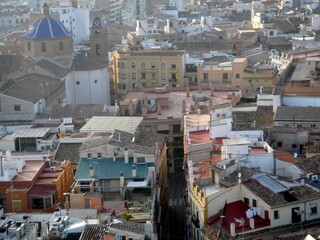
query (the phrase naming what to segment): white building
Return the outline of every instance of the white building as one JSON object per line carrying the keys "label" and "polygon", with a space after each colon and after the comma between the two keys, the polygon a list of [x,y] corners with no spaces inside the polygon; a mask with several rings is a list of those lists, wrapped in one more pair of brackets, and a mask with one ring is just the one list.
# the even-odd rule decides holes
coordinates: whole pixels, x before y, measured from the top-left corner
{"label": "white building", "polygon": [[110,87],[108,71],[106,65],[99,63],[95,61],[85,54],[84,53],[76,55],[74,60],[73,65],[71,72],[67,75],[65,79],[66,99],[66,104],[103,104],[110,105]]}
{"label": "white building", "polygon": [[122,17],[122,22],[126,25],[134,27],[135,25],[135,20],[143,18],[146,16],[146,0],[127,0],[122,3],[122,13],[121,11]]}
{"label": "white building", "polygon": [[[67,0],[61,0],[58,6],[51,6],[50,9],[50,13],[53,14],[57,14],[59,17],[59,19],[62,23],[67,29],[69,31],[74,34],[74,44],[76,45],[83,42],[88,42],[90,33],[89,29],[90,25],[90,9],[86,8],[76,8],[72,6],[71,1]],[[80,5],[83,7],[85,6]]]}

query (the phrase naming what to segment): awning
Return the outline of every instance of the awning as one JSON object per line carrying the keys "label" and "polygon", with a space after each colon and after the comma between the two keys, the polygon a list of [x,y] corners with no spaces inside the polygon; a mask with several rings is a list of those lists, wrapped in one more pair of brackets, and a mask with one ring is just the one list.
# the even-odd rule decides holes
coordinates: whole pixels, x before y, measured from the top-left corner
{"label": "awning", "polygon": [[146,181],[139,181],[135,182],[128,182],[127,187],[130,188],[143,188],[148,186],[148,182]]}
{"label": "awning", "polygon": [[36,185],[32,187],[28,193],[28,195],[32,195],[43,196],[51,195],[52,193],[56,191],[56,187],[51,185],[52,186],[44,185]]}

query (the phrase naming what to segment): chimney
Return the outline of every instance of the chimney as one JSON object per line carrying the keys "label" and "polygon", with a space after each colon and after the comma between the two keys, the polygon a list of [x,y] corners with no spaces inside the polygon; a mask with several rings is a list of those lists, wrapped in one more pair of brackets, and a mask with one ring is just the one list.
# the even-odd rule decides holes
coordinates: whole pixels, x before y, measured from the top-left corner
{"label": "chimney", "polygon": [[132,177],[136,177],[137,175],[136,166],[134,163],[132,166]]}
{"label": "chimney", "polygon": [[95,174],[94,171],[93,165],[90,165],[89,170],[89,177],[94,177]]}
{"label": "chimney", "polygon": [[130,99],[128,108],[129,114],[129,116],[133,116],[134,115],[133,110],[133,103],[131,99]]}
{"label": "chimney", "polygon": [[210,92],[212,97],[214,96],[214,88],[211,84],[210,88]]}
{"label": "chimney", "polygon": [[184,99],[182,102],[182,113],[185,113],[186,111],[186,102]]}
{"label": "chimney", "polygon": [[235,225],[235,223],[230,223],[230,234],[232,237],[236,236]]}
{"label": "chimney", "polygon": [[125,146],[124,149],[124,154],[125,164],[128,164],[129,162],[128,151],[128,147]]}
{"label": "chimney", "polygon": [[146,106],[142,106],[142,117],[146,117],[148,113],[148,107]]}
{"label": "chimney", "polygon": [[200,109],[199,108],[199,103],[197,99],[195,99],[194,108],[196,110]]}
{"label": "chimney", "polygon": [[190,88],[188,87],[186,87],[186,96],[189,97],[190,97]]}
{"label": "chimney", "polygon": [[159,104],[157,104],[157,114],[159,115],[163,114],[161,112],[161,105]]}
{"label": "chimney", "polygon": [[212,109],[213,107],[213,101],[210,97],[209,104],[209,109]]}
{"label": "chimney", "polygon": [[255,223],[254,218],[250,218],[249,221],[250,228],[253,229],[255,228]]}
{"label": "chimney", "polygon": [[120,171],[120,178],[119,176],[120,180],[120,191],[121,195],[123,193],[124,181],[125,183],[124,179],[124,175],[122,171]]}

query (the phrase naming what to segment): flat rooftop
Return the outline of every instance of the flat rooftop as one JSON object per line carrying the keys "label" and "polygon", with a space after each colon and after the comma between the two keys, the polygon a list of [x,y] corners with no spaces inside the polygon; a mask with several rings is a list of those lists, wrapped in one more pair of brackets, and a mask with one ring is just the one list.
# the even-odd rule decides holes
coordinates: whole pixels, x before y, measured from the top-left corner
{"label": "flat rooftop", "polygon": [[40,160],[27,160],[25,161],[25,165],[23,168],[21,173],[17,173],[15,177],[11,180],[14,181],[32,181],[40,170],[44,162]]}
{"label": "flat rooftop", "polygon": [[118,129],[122,131],[128,132],[133,134],[136,130],[137,127],[139,126],[143,119],[142,117],[123,117],[95,116],[89,120],[80,130],[80,132],[108,132],[112,133],[115,129]]}
{"label": "flat rooftop", "polygon": [[[157,99],[167,99],[169,103],[165,106],[162,106],[160,111],[148,112],[147,116],[143,119],[152,119],[163,120],[172,118],[175,119],[180,119],[186,114],[182,110],[182,104],[185,99],[186,105],[186,112],[192,111],[191,107],[194,102],[193,95],[200,92],[197,90],[190,90],[188,98],[187,93],[184,88],[178,89],[180,88],[163,93],[159,93],[151,92],[136,91],[132,91],[127,93],[124,100],[120,104],[122,107],[122,103],[126,103],[130,99],[136,102],[140,99],[147,98],[148,100],[155,99],[157,102]],[[228,95],[232,93],[238,93],[240,89],[230,88],[223,88],[214,91],[214,96],[211,96],[211,91],[206,89],[201,91],[203,95],[206,95],[207,99],[203,102],[204,106],[209,108],[210,98],[212,102],[212,107],[223,104],[227,103],[231,103],[231,99],[228,99]],[[135,116],[141,116],[141,113],[136,113]]]}

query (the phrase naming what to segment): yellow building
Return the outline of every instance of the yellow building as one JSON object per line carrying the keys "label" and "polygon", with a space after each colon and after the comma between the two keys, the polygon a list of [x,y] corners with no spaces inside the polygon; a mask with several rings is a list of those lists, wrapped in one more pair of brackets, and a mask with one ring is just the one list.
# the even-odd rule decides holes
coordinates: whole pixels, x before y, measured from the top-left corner
{"label": "yellow building", "polygon": [[277,71],[272,68],[274,67],[267,65],[262,65],[258,64],[252,67],[249,67],[246,58],[237,58],[231,62],[221,63],[217,65],[214,65],[210,63],[205,63],[199,66],[197,71],[198,75],[198,81],[203,85],[210,84],[214,87],[222,87],[226,86],[235,87],[241,87],[244,93],[248,90],[249,91],[256,91],[257,88],[264,87],[272,87],[275,83],[277,79]]}
{"label": "yellow building", "polygon": [[185,85],[184,80],[185,65],[184,64],[184,51],[172,50],[152,50],[128,52],[115,51],[113,55],[113,75],[115,90],[115,94],[119,100],[123,97],[128,90],[132,90],[136,88],[155,86],[183,87]]}

